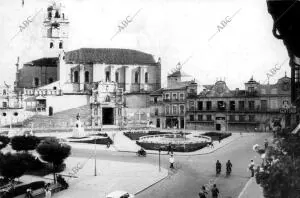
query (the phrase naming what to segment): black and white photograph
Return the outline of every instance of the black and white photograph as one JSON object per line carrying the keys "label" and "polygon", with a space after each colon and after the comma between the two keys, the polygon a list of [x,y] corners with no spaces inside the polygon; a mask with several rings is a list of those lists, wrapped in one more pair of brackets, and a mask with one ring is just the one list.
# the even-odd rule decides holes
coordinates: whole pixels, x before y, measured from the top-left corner
{"label": "black and white photograph", "polygon": [[300,0],[0,0],[0,198],[207,198],[300,198]]}

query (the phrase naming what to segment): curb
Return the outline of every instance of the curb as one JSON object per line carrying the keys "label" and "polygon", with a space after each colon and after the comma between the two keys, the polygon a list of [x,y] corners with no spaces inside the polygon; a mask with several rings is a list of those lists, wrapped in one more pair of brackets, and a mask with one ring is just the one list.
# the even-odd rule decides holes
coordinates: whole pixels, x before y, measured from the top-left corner
{"label": "curb", "polygon": [[[190,156],[205,155],[213,153],[218,150],[228,145],[238,139],[242,137],[240,136],[230,141],[218,148],[217,148],[214,150],[204,153],[187,154],[177,153],[179,152],[174,152],[175,155],[176,153],[176,156]],[[132,153],[137,153],[134,151],[118,150],[117,150],[116,152]],[[158,153],[150,152],[147,150],[146,149],[147,155],[158,155],[160,154]],[[161,153],[160,155],[168,155],[170,154],[165,154],[167,153],[163,154]]]}
{"label": "curb", "polygon": [[244,194],[246,190],[250,184],[251,182],[252,184],[253,178],[250,178],[247,182],[246,184],[240,193],[238,197],[239,198],[241,198]]}
{"label": "curb", "polygon": [[167,175],[157,181],[143,189],[135,193],[134,195],[137,195],[145,191],[155,185],[159,183],[165,179],[170,175],[168,173]]}

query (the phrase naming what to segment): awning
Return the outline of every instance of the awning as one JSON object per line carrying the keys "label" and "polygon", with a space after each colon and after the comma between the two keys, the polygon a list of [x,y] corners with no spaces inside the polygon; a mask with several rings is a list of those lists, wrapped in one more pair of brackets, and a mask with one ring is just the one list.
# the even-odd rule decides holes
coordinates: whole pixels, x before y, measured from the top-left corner
{"label": "awning", "polygon": [[290,133],[294,134],[298,134],[300,131],[300,124],[298,124],[298,126]]}

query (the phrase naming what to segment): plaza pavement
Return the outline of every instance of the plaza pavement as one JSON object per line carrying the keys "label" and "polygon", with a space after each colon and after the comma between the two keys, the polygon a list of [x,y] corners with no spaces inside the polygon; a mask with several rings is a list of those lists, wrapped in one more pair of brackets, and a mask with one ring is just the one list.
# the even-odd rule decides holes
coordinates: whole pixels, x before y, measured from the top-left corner
{"label": "plaza pavement", "polygon": [[[136,141],[132,140],[131,140],[123,134],[123,131],[110,131],[106,132],[108,135],[114,142],[108,149],[105,145],[99,145],[80,143],[76,143],[68,142],[68,144],[72,146],[74,148],[80,149],[103,150],[111,151],[126,152],[137,152],[141,147],[136,144]],[[211,153],[223,147],[244,136],[253,135],[255,134],[253,133],[242,133],[244,134],[236,133],[231,133],[233,134],[229,137],[224,139],[219,143],[219,141],[214,141],[214,148],[206,147],[197,151],[183,153],[185,152],[173,152],[177,155],[181,156],[185,156],[202,155]],[[60,138],[66,138],[72,136],[72,132],[61,133],[63,132],[59,132],[57,133],[53,132],[51,133],[38,133],[34,135],[39,136],[54,136]],[[148,154],[158,154],[158,151],[150,150],[146,150]],[[161,155],[165,155],[168,153],[166,152],[161,152]],[[196,132],[200,134],[205,132]]]}
{"label": "plaza pavement", "polygon": [[[162,168],[160,172],[156,166],[148,164],[124,162],[101,160],[97,159],[97,176],[94,176],[94,164],[95,162],[93,158],[85,159],[87,158],[77,158],[71,157],[66,160],[67,168],[61,175],[68,175],[72,174],[77,177],[71,177],[67,180],[70,185],[69,189],[57,193],[52,197],[59,198],[80,198],[84,197],[95,198],[103,198],[109,193],[118,190],[123,190],[133,194],[137,193],[167,177],[169,171],[163,168]],[[82,168],[77,171],[72,171],[73,167],[75,167],[78,163]]]}
{"label": "plaza pavement", "polygon": [[[70,188],[67,190],[54,195],[53,197],[67,198],[70,197],[82,197],[88,195],[90,198],[95,197],[105,197],[106,194],[115,190],[124,190],[130,193],[137,194],[150,186],[167,177],[169,172],[165,169],[159,172],[157,166],[146,164],[127,162],[123,162],[103,160],[97,160],[97,166],[98,170],[105,170],[105,172],[98,172],[98,176],[93,176],[94,172],[93,166],[94,162],[94,159],[76,158],[70,157],[67,161],[67,170],[62,174],[68,175],[71,169],[76,166],[78,162],[87,162],[75,175],[79,178],[72,178],[68,179],[70,183]],[[104,145],[87,144],[75,143],[68,143],[73,147],[79,149],[95,150],[122,152],[136,152],[140,147],[127,137],[123,135],[123,131],[108,131],[108,135],[114,140],[114,144],[109,149]],[[214,148],[204,148],[198,151],[187,153],[183,153],[175,152],[174,154],[178,156],[184,156],[203,155],[211,153],[246,136],[252,136],[256,133],[231,133],[233,135],[221,141],[221,143],[214,141]],[[249,181],[241,193],[239,198],[249,198],[256,193],[258,198],[262,197],[262,192],[260,187],[256,184],[255,180],[250,179]],[[53,133],[37,133],[36,136],[54,136],[60,138],[65,138],[70,137],[72,133],[51,132]],[[35,181],[38,177],[23,176],[21,180],[30,182]],[[46,181],[52,178],[52,174],[43,178]],[[148,154],[158,154],[158,152],[148,150]],[[162,152],[161,155],[167,155],[167,152]]]}

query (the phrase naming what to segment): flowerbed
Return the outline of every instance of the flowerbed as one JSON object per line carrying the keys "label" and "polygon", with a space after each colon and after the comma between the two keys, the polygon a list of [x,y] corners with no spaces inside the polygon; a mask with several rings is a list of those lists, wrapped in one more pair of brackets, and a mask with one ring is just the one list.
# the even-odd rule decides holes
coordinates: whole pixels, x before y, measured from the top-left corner
{"label": "flowerbed", "polygon": [[[168,134],[174,134],[170,132],[151,131],[148,132],[144,131],[135,131],[133,132],[124,132],[125,137],[126,136],[132,140],[139,140],[140,137],[151,135],[155,135]],[[184,134],[183,132],[179,132],[175,134],[179,134],[183,135]],[[189,133],[185,133],[185,135],[191,134]]]}
{"label": "flowerbed", "polygon": [[[181,144],[175,144],[177,145],[172,144],[172,147],[173,151],[178,152],[191,152],[199,150],[205,147],[210,143],[208,142],[202,142],[200,143]],[[136,143],[145,149],[150,150],[159,150],[160,147],[162,151],[168,151],[168,145],[157,143],[150,143],[142,142],[138,142]]]}

